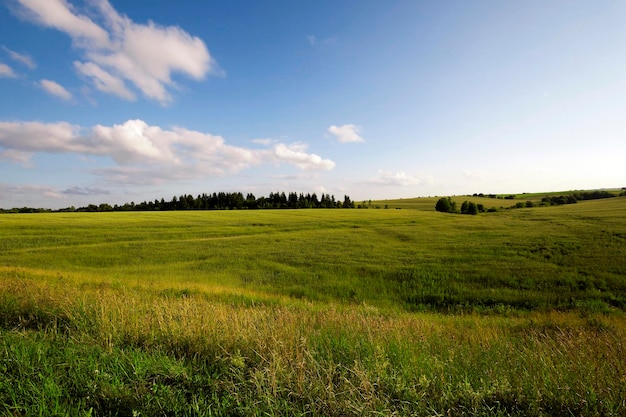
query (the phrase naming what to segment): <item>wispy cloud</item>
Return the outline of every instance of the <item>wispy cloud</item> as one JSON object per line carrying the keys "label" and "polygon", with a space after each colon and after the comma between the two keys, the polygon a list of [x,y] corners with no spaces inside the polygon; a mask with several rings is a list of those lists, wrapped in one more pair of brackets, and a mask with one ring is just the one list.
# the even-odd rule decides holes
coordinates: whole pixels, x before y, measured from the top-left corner
{"label": "wispy cloud", "polygon": [[276,143],[276,141],[275,139],[265,138],[260,138],[258,139],[253,139],[252,142],[258,144],[266,146],[268,146],[274,143]]}
{"label": "wispy cloud", "polygon": [[177,26],[164,27],[152,22],[145,24],[136,23],[126,16],[118,13],[107,0],[92,1],[93,9],[83,13],[66,0],[17,0],[21,6],[21,12],[30,20],[42,26],[53,28],[65,33],[72,38],[74,48],[82,53],[82,59],[73,63],[76,69],[82,75],[88,78],[98,90],[132,101],[135,97],[125,84],[129,83],[146,97],[165,104],[171,101],[171,89],[178,87],[172,77],[173,73],[180,73],[199,81],[210,73],[219,73],[219,68],[202,40],[189,34]]}
{"label": "wispy cloud", "polygon": [[230,145],[220,136],[178,127],[167,129],[149,125],[141,120],[129,120],[122,124],[110,126],[97,125],[91,128],[86,128],[65,122],[53,123],[27,122],[0,122],[0,148],[5,150],[0,156],[25,164],[33,153],[59,153],[108,157],[115,162],[116,166],[93,171],[105,177],[111,182],[153,184],[168,180],[177,180],[224,176],[259,164],[288,164],[304,171],[333,169],[336,163],[308,151],[305,144],[269,143],[264,149],[251,149]]}
{"label": "wispy cloud", "polygon": [[391,186],[403,186],[401,187],[429,184],[433,181],[431,175],[422,175],[416,176],[407,174],[403,171],[394,172],[390,171],[378,170],[378,177],[368,182],[371,184]]}
{"label": "wispy cloud", "polygon": [[487,177],[487,173],[484,171],[480,169],[472,169],[470,170],[465,170],[464,172],[464,176],[469,179],[472,180],[483,180]]}
{"label": "wispy cloud", "polygon": [[72,100],[72,94],[61,85],[54,81],[44,79],[40,81],[41,87],[49,93],[55,96],[64,100]]}
{"label": "wispy cloud", "polygon": [[340,143],[363,142],[364,140],[360,135],[361,127],[353,124],[344,124],[346,125],[337,126],[333,125],[329,127],[327,131],[336,137]]}
{"label": "wispy cloud", "polygon": [[61,194],[72,195],[88,196],[97,195],[109,195],[110,191],[101,188],[93,187],[84,187],[74,186],[60,192]]}
{"label": "wispy cloud", "polygon": [[91,80],[96,89],[103,92],[115,95],[126,100],[132,101],[136,100],[135,94],[129,90],[126,84],[122,78],[113,75],[92,62],[82,63],[84,62],[74,61],[74,66],[77,71]]}
{"label": "wispy cloud", "polygon": [[313,46],[318,45],[330,45],[335,43],[336,39],[332,37],[322,38],[320,38],[314,35],[307,35],[306,39],[308,40],[309,44]]}
{"label": "wispy cloud", "polygon": [[3,199],[7,205],[5,208],[16,207],[20,207],[31,204],[33,196],[42,197],[46,197],[56,199],[62,198],[62,195],[55,189],[51,187],[34,185],[17,185],[0,183],[0,195],[3,195]]}
{"label": "wispy cloud", "polygon": [[17,76],[16,75],[12,69],[12,68],[5,64],[1,63],[0,64],[0,77],[9,78],[14,78]]}
{"label": "wispy cloud", "polygon": [[13,60],[19,62],[27,67],[32,70],[33,69],[37,66],[34,60],[30,55],[26,54],[21,54],[10,49],[3,45],[2,47],[9,55]]}

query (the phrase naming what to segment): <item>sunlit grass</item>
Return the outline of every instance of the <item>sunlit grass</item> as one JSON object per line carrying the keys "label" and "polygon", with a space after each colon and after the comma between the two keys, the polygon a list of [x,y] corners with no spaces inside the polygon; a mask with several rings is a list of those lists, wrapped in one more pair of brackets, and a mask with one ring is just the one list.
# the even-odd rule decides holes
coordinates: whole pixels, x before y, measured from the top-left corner
{"label": "sunlit grass", "polygon": [[624,317],[625,275],[626,199],[618,198],[566,206],[525,209],[471,217],[413,210],[334,210],[2,215],[0,221],[0,414],[7,415],[525,415],[626,415],[626,321]]}

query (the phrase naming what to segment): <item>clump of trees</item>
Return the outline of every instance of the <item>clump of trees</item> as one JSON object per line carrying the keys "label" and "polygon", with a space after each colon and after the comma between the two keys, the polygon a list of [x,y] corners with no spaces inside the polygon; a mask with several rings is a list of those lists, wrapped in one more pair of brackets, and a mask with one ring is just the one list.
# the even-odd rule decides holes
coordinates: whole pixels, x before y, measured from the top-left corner
{"label": "clump of trees", "polygon": [[460,207],[460,211],[457,211],[457,206],[456,202],[449,197],[441,197],[437,202],[435,207],[436,211],[450,213],[459,213],[464,214],[477,215],[479,211],[484,213],[485,209],[483,204],[476,204],[473,202],[465,200]]}
{"label": "clump of trees", "polygon": [[466,200],[462,203],[461,208],[461,214],[465,214],[476,215],[478,214],[478,208],[476,204],[472,202],[470,202]]}
{"label": "clump of trees", "polygon": [[437,202],[435,207],[436,211],[448,213],[452,213],[456,212],[456,202],[455,202],[449,197],[441,197]]}

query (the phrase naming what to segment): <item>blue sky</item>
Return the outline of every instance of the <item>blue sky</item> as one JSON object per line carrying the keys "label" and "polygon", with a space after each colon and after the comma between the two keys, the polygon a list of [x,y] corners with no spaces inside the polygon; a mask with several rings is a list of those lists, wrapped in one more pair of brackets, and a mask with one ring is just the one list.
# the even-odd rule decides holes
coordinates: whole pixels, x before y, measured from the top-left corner
{"label": "blue sky", "polygon": [[346,193],[356,200],[459,194],[532,192],[626,186],[626,3],[621,1],[352,1],[237,1],[5,0],[0,5],[0,207],[62,207],[149,200],[176,195],[239,191],[259,196],[274,191],[330,193],[340,198]]}

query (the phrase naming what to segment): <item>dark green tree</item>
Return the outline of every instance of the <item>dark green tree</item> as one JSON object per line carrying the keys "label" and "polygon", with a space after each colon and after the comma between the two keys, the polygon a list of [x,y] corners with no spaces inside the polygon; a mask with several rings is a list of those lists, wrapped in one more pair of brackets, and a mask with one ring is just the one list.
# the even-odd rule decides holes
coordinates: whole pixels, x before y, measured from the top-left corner
{"label": "dark green tree", "polygon": [[453,212],[453,206],[452,201],[450,197],[441,197],[437,202],[435,207],[436,211],[449,213]]}

